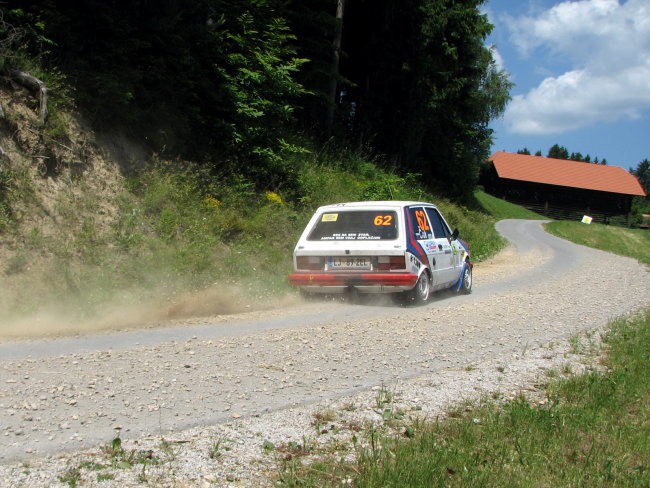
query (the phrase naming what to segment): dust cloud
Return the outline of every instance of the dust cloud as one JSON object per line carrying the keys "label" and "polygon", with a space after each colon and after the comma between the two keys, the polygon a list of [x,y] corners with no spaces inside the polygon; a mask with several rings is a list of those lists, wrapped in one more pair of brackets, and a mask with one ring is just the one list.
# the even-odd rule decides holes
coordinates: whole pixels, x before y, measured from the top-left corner
{"label": "dust cloud", "polygon": [[156,296],[151,291],[131,290],[127,293],[131,298],[127,300],[116,299],[90,307],[79,303],[76,297],[59,300],[55,303],[44,303],[20,312],[8,312],[7,302],[12,294],[0,284],[0,342],[23,339],[50,338],[63,336],[91,334],[99,332],[182,324],[190,319],[216,320],[233,314],[281,308],[300,302],[300,298],[292,294],[281,296],[267,295],[263,297],[257,296],[234,285],[216,285],[197,291]]}

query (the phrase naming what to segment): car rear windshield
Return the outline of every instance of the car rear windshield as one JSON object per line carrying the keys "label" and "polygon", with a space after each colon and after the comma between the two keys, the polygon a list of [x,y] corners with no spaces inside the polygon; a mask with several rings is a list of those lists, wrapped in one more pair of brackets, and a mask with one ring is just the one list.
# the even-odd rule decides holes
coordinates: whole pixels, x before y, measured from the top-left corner
{"label": "car rear windshield", "polygon": [[366,210],[333,211],[322,213],[307,239],[311,241],[370,240],[396,240],[398,234],[397,225],[397,215],[396,211]]}

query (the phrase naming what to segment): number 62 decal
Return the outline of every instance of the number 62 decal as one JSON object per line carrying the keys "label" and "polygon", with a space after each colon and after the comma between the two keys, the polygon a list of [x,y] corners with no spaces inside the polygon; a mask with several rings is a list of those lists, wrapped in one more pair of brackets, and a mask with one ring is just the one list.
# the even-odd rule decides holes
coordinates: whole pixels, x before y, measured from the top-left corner
{"label": "number 62 decal", "polygon": [[421,230],[427,231],[431,229],[430,228],[427,221],[425,213],[423,210],[416,210],[415,212],[415,216],[417,220],[418,226]]}
{"label": "number 62 decal", "polygon": [[374,219],[374,225],[377,226],[390,226],[392,223],[393,216],[391,215],[377,215]]}

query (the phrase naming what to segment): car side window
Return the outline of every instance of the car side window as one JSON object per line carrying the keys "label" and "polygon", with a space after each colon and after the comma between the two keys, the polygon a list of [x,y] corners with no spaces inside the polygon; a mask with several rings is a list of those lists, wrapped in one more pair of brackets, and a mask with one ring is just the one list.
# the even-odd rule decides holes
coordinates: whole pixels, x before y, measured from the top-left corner
{"label": "car side window", "polygon": [[409,207],[409,214],[412,227],[412,233],[417,240],[425,240],[434,238],[426,213],[422,207]]}
{"label": "car side window", "polygon": [[448,237],[451,233],[448,227],[437,210],[436,209],[427,207],[426,210],[433,229],[434,234],[436,238],[443,238]]}

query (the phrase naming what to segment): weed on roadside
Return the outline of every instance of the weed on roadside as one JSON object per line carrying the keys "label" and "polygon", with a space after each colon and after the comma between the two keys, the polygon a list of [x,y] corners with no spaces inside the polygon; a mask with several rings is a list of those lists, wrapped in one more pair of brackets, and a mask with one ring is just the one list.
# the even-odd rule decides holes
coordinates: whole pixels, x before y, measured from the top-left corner
{"label": "weed on roadside", "polygon": [[223,451],[230,451],[231,449],[230,445],[234,442],[230,439],[225,437],[219,437],[212,445],[209,450],[209,458],[214,460],[220,458]]}
{"label": "weed on roadside", "polygon": [[330,429],[327,428],[327,424],[331,424],[338,416],[336,412],[332,409],[325,409],[327,410],[318,411],[312,414],[313,419],[312,424],[316,429],[319,434],[327,433]]}
{"label": "weed on roadside", "polygon": [[393,402],[393,394],[383,383],[378,389],[375,396],[375,404],[377,409],[380,410],[384,408],[384,406]]}
{"label": "weed on roadside", "polygon": [[81,480],[81,466],[71,466],[66,469],[64,473],[58,476],[58,480],[71,488],[76,488],[79,484]]}

